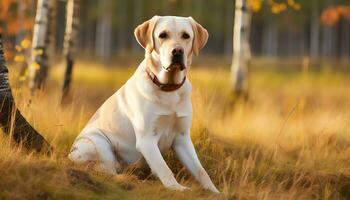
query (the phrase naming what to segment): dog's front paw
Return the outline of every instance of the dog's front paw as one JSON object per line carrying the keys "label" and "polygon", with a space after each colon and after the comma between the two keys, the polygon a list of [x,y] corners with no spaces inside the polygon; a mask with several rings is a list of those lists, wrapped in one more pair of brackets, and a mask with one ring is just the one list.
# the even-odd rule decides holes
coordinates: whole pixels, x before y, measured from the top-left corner
{"label": "dog's front paw", "polygon": [[219,194],[220,192],[215,186],[214,188],[210,188],[209,190],[215,193]]}
{"label": "dog's front paw", "polygon": [[166,187],[173,190],[184,191],[191,189],[187,187],[180,184],[176,184],[178,185],[171,185]]}
{"label": "dog's front paw", "polygon": [[208,190],[214,193],[218,193],[219,195],[220,191],[212,184],[211,184],[207,186],[204,186],[204,189]]}

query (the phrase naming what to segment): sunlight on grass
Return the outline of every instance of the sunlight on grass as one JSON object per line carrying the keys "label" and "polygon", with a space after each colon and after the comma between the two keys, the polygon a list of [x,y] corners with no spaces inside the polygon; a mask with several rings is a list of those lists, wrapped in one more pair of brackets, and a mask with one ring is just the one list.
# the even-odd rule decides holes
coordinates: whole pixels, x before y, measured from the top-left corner
{"label": "sunlight on grass", "polygon": [[[15,90],[17,103],[24,114],[34,125],[54,146],[55,154],[49,158],[40,155],[26,154],[2,137],[0,141],[2,147],[0,153],[0,185],[5,188],[0,192],[0,198],[8,198],[15,199],[48,197],[55,198],[96,199],[100,198],[109,199],[121,198],[126,199],[152,199],[157,198],[186,199],[286,199],[343,199],[350,198],[350,75],[339,72],[315,72],[301,73],[297,71],[288,72],[256,69],[250,74],[250,96],[247,102],[240,100],[233,102],[229,85],[229,70],[222,68],[215,69],[195,68],[191,70],[190,76],[193,86],[193,96],[194,116],[192,130],[192,137],[199,155],[200,159],[215,183],[223,194],[218,196],[202,190],[200,186],[192,179],[170,152],[166,159],[179,181],[193,188],[185,193],[170,191],[162,187],[160,182],[153,178],[142,180],[129,173],[112,177],[99,173],[87,166],[74,166],[66,158],[70,147],[75,138],[90,117],[107,97],[113,94],[128,78],[134,72],[133,68],[108,68],[87,63],[79,63],[74,73],[72,97],[72,103],[64,108],[60,108],[59,99],[60,82],[62,75],[62,69],[56,68],[52,70],[52,77],[45,92],[39,92],[29,103],[29,96],[24,88]],[[79,178],[72,180],[71,169],[76,169],[90,177],[90,181]]]}

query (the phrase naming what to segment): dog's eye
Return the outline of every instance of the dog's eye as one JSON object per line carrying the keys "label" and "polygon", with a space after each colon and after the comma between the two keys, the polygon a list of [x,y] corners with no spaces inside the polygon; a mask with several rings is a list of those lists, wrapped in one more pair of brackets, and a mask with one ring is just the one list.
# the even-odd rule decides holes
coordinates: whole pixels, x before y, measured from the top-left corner
{"label": "dog's eye", "polygon": [[187,33],[183,33],[182,36],[183,39],[189,39],[190,37],[191,36]]}
{"label": "dog's eye", "polygon": [[166,39],[168,36],[169,35],[165,32],[164,32],[160,34],[159,37],[159,38],[163,39]]}

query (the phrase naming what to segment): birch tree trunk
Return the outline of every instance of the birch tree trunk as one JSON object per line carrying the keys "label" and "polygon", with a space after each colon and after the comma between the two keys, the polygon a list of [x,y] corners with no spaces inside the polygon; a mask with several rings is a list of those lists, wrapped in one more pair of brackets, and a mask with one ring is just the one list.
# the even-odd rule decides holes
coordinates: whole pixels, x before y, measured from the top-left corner
{"label": "birch tree trunk", "polygon": [[0,112],[0,122],[1,128],[5,134],[8,134],[16,143],[23,144],[26,148],[30,150],[51,152],[52,149],[47,141],[30,125],[22,115],[16,106],[14,100],[9,83],[8,78],[8,70],[5,62],[3,50],[2,37],[0,33],[0,99],[1,103]]}
{"label": "birch tree trunk", "polygon": [[249,42],[249,38],[251,21],[251,14],[248,8],[246,0],[236,0],[235,9],[235,15],[233,33],[233,56],[231,68],[231,80],[232,88],[235,94],[238,95],[242,94],[247,95],[248,91],[248,82],[247,78],[248,68],[248,63],[250,59],[251,55]]}
{"label": "birch tree trunk", "polygon": [[95,50],[97,57],[104,61],[105,61],[110,58],[111,54],[112,40],[112,28],[111,30],[112,22],[112,4],[111,0],[100,0],[98,3],[99,15],[97,24],[96,29],[97,27],[96,34],[96,39]]}
{"label": "birch tree trunk", "polygon": [[78,33],[79,19],[79,11],[80,9],[79,0],[68,0],[67,3],[66,10],[67,8],[66,25],[65,35],[64,42],[64,53],[66,61],[66,66],[64,79],[62,91],[62,103],[67,100],[67,96],[68,96],[71,83],[72,74],[74,63],[74,57],[76,52],[77,44]]}
{"label": "birch tree trunk", "polygon": [[46,78],[48,69],[48,55],[47,50],[49,38],[48,40],[48,32],[49,24],[48,26],[49,18],[49,12],[50,0],[38,0],[35,21],[34,29],[33,31],[32,50],[31,63],[29,73],[29,79],[30,77],[29,86],[30,90],[33,95],[34,90],[42,87]]}

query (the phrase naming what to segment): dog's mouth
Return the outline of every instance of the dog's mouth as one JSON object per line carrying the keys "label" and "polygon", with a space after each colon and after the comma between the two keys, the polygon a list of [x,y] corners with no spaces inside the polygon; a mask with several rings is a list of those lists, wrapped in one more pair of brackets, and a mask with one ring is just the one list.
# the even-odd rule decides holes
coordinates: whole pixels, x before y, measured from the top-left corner
{"label": "dog's mouth", "polygon": [[168,67],[163,67],[164,70],[168,72],[179,70],[180,71],[182,71],[187,68],[186,67],[183,63],[184,62],[173,62],[175,63],[171,63]]}
{"label": "dog's mouth", "polygon": [[183,55],[173,55],[171,59],[171,64],[169,66],[165,67],[163,67],[165,71],[169,72],[172,71],[183,71],[186,67],[184,63],[184,60]]}

